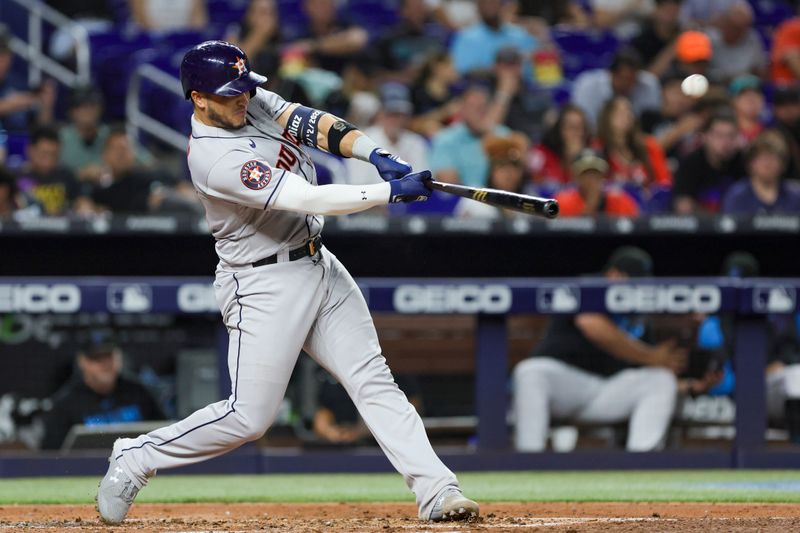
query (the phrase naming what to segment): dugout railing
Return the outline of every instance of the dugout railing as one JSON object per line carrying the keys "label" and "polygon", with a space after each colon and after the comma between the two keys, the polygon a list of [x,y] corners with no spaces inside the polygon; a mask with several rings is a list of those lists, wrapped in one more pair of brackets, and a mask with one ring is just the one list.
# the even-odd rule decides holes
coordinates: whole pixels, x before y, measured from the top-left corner
{"label": "dugout railing", "polygon": [[[772,313],[796,313],[800,279],[656,278],[614,283],[595,278],[461,279],[423,278],[374,278],[357,280],[372,313],[474,315],[476,322],[474,355],[475,380],[476,448],[448,448],[440,451],[447,462],[455,469],[595,468],[788,467],[800,466],[800,452],[768,450],[764,443],[767,424],[765,394],[766,339],[765,315]],[[734,355],[737,380],[734,398],[736,404],[735,437],[729,450],[675,450],[633,454],[615,450],[566,453],[515,453],[510,445],[507,421],[509,368],[506,325],[509,315],[573,313],[579,311],[606,311],[616,313],[729,313],[737,316]],[[210,278],[1,278],[0,283],[0,313],[143,313],[218,314]],[[254,472],[384,470],[391,467],[379,450],[322,451],[274,450],[248,447],[227,456],[182,470],[194,472],[233,471]],[[93,473],[101,457],[85,451],[78,455],[4,453],[0,458],[0,475],[31,475],[62,472]],[[218,345],[220,368],[226,365],[227,339],[221,326]],[[223,371],[219,390],[222,396],[228,394],[227,371]]]}

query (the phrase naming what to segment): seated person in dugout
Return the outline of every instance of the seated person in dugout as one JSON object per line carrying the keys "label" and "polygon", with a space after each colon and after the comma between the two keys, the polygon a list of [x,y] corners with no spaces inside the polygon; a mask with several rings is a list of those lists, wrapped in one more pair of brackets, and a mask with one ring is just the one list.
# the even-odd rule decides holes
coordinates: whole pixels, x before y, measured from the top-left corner
{"label": "seated person in dugout", "polygon": [[42,449],[59,449],[72,426],[77,424],[94,425],[151,420],[162,420],[166,418],[160,406],[147,389],[136,379],[122,372],[123,357],[122,352],[115,342],[112,331],[105,329],[89,331],[89,338],[85,347],[76,354],[76,373],[51,399],[52,407],[44,417],[45,433],[41,445]]}
{"label": "seated person in dugout", "polygon": [[[627,451],[652,451],[662,447],[675,409],[678,386],[677,376],[687,365],[687,349],[677,347],[675,340],[668,340],[652,346],[639,339],[644,335],[644,317],[582,312],[575,315],[553,315],[543,339],[534,349],[531,357],[519,363],[513,371],[514,405],[516,420],[515,446],[518,451],[532,452],[545,451],[551,418],[563,419],[579,423],[617,423],[628,421],[628,433],[626,447]],[[640,248],[626,246],[616,250],[608,260],[603,273],[608,280],[622,280],[632,277],[652,275],[652,258]]]}

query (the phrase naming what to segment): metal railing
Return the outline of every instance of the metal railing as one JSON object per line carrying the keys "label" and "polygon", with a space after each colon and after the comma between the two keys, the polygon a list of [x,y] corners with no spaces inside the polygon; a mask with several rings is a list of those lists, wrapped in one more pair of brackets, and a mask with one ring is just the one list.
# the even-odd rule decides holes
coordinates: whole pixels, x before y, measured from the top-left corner
{"label": "metal railing", "polygon": [[169,92],[177,95],[183,100],[182,86],[179,79],[150,64],[141,64],[136,68],[131,76],[126,97],[126,115],[127,119],[126,126],[129,136],[133,139],[138,139],[139,131],[144,131],[173,147],[185,152],[188,146],[188,137],[183,133],[168,126],[143,112],[140,104],[142,84],[143,80],[148,80]]}
{"label": "metal railing", "polygon": [[[8,0],[20,6],[28,12],[28,41],[12,35],[9,40],[9,46],[13,52],[19,55],[28,62],[28,71],[29,83],[34,86],[40,83],[43,70],[65,85],[72,87],[89,84],[91,78],[90,65],[90,49],[88,32],[82,27],[66,16],[39,0]],[[45,21],[59,29],[68,33],[75,42],[76,68],[74,72],[46,55],[44,51],[44,30],[43,25]]]}

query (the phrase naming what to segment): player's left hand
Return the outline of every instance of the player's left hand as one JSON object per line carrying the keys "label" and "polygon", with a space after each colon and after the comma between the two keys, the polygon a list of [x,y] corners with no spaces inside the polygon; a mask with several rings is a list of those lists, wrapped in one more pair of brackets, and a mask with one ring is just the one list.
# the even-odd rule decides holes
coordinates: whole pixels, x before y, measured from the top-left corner
{"label": "player's left hand", "polygon": [[432,189],[428,188],[426,181],[433,179],[430,170],[425,170],[420,172],[409,174],[400,179],[390,181],[390,203],[405,202],[424,201],[428,199],[432,193]]}
{"label": "player's left hand", "polygon": [[405,161],[394,155],[380,148],[376,148],[369,156],[369,160],[377,169],[382,179],[386,181],[402,178],[412,171],[412,167]]}

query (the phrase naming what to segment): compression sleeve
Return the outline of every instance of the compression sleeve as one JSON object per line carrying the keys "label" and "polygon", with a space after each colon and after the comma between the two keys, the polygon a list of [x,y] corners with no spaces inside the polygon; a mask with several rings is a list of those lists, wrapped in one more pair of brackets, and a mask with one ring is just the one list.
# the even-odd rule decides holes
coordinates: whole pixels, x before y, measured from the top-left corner
{"label": "compression sleeve", "polygon": [[390,184],[386,182],[377,184],[359,185],[347,185],[333,184],[317,186],[311,185],[302,178],[294,174],[287,172],[282,186],[271,206],[274,209],[321,215],[336,215],[354,213],[378,206],[388,204],[390,195]]}

